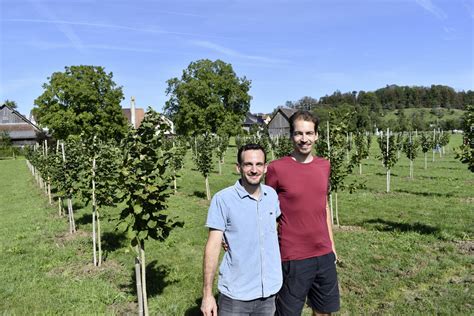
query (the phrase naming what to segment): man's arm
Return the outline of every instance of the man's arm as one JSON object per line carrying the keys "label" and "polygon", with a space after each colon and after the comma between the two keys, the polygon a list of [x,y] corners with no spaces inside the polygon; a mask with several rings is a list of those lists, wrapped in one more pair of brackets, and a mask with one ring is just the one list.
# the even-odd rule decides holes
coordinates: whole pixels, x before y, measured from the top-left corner
{"label": "man's arm", "polygon": [[223,234],[223,232],[219,230],[210,229],[207,242],[205,247],[203,263],[203,297],[201,306],[201,310],[205,316],[217,316],[217,305],[212,291],[215,273],[216,272]]}
{"label": "man's arm", "polygon": [[337,262],[337,255],[335,247],[335,244],[333,236],[332,225],[332,221],[331,214],[329,206],[328,200],[326,200],[326,209],[327,225],[329,236],[331,241],[332,249],[335,255]]}

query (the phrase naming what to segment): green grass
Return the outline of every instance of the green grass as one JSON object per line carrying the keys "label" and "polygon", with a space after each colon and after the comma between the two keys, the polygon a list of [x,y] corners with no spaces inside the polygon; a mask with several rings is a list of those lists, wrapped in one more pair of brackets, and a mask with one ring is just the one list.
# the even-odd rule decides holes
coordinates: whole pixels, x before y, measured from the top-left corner
{"label": "green grass", "polygon": [[[377,149],[374,139],[370,159],[363,161],[363,175],[353,174],[347,180],[364,179],[368,188],[352,194],[343,191],[338,194],[340,227],[335,229],[336,246],[342,262],[338,268],[341,291],[341,314],[471,314],[473,307],[474,189],[474,175],[463,165],[454,158],[452,148],[459,145],[461,139],[456,135],[448,147],[446,156],[436,156],[434,163],[430,152],[427,171],[423,169],[423,158],[420,154],[415,163],[414,180],[409,179],[408,160],[402,156],[392,171],[391,193],[385,193],[385,171],[380,162],[374,159]],[[76,221],[79,232],[73,236],[68,235],[67,219],[57,216],[57,206],[48,206],[46,196],[37,188],[23,160],[7,160],[0,163],[0,312],[7,314],[117,314],[136,313],[133,269],[133,252],[128,248],[126,239],[114,232],[114,222],[103,221],[105,258],[104,266],[96,269],[92,264],[90,208],[77,205]],[[149,304],[151,315],[199,315],[202,279],[201,269],[203,248],[207,235],[204,225],[208,204],[205,198],[204,180],[193,165],[188,152],[183,175],[178,181],[178,193],[169,200],[169,213],[184,223],[183,227],[175,229],[165,242],[148,241],[146,246]],[[238,177],[234,167],[236,148],[231,146],[227,154],[222,176],[214,172],[209,179],[212,193],[232,184]],[[109,218],[118,212],[119,208],[103,210]],[[303,314],[310,315],[307,307]]]}
{"label": "green grass", "polygon": [[[436,114],[431,112],[433,111],[429,108],[407,108],[402,110],[403,111],[407,119],[411,120],[413,114],[416,113],[423,114],[423,120],[427,125],[431,124],[435,124],[439,121],[448,121],[453,120],[461,122],[463,116],[465,112],[464,110],[456,109],[439,108],[435,109]],[[399,110],[391,110],[386,113],[382,116],[382,120],[386,123],[388,123],[391,121],[398,121],[398,114]]]}

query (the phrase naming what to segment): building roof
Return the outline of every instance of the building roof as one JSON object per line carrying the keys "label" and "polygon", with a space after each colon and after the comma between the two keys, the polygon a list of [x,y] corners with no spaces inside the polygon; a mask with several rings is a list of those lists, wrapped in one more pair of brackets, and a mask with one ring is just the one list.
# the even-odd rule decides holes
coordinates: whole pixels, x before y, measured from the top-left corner
{"label": "building roof", "polygon": [[244,125],[252,125],[256,124],[258,125],[262,125],[264,122],[261,116],[248,112],[245,117],[243,124]]}
{"label": "building roof", "polygon": [[38,142],[38,136],[41,134],[46,135],[43,130],[20,113],[11,107],[4,104],[0,106],[0,132],[6,132],[11,140],[13,145],[16,146],[33,145]]}
{"label": "building roof", "polygon": [[278,114],[279,112],[288,122],[290,118],[297,110],[296,109],[284,108],[278,108],[278,109],[274,114],[267,124],[269,125]]}
{"label": "building roof", "polygon": [[282,112],[282,115],[283,113],[285,117],[289,120],[290,117],[296,112],[298,111],[296,109],[286,108],[279,108],[278,111]]}
{"label": "building roof", "polygon": [[36,139],[36,134],[42,132],[42,129],[28,119],[20,113],[14,109],[7,105],[3,104],[4,105],[0,105],[0,131],[8,132],[9,136],[12,140],[19,139]]}

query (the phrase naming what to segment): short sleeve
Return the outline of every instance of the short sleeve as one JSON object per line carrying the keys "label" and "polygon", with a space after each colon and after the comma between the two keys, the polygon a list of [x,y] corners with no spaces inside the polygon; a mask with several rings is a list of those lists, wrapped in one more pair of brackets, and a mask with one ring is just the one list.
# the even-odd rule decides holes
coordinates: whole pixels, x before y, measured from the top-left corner
{"label": "short sleeve", "polygon": [[209,228],[216,229],[221,231],[225,231],[226,227],[226,214],[224,206],[220,197],[217,193],[212,199],[210,205],[205,226]]}
{"label": "short sleeve", "polygon": [[275,190],[277,190],[278,182],[276,172],[274,167],[272,163],[270,163],[267,169],[267,172],[265,178],[265,184],[271,187]]}
{"label": "short sleeve", "polygon": [[276,216],[277,218],[281,215],[280,204],[277,196],[276,201]]}

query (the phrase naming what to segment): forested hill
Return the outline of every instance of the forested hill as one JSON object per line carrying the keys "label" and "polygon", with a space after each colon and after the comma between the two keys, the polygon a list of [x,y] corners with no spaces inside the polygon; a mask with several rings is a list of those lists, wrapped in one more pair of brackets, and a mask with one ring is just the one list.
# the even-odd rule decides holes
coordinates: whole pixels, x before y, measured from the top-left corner
{"label": "forested hill", "polygon": [[409,86],[403,86],[391,85],[384,88],[379,89],[374,92],[356,91],[344,93],[337,91],[331,95],[322,97],[319,102],[324,104],[335,105],[345,103],[352,104],[357,103],[361,105],[367,105],[376,104],[384,109],[390,110],[407,108],[420,107],[428,108],[437,107],[461,109],[465,109],[465,105],[474,104],[474,91],[456,91],[452,88],[448,86],[438,85],[432,85],[431,87]]}
{"label": "forested hill", "polygon": [[455,91],[452,87],[441,85],[430,85],[432,87],[387,85],[386,87],[373,91],[355,91],[342,93],[338,90],[332,94],[323,96],[318,100],[311,97],[304,97],[295,102],[289,101],[286,103],[286,107],[312,109],[316,106],[336,106],[345,104],[350,105],[358,105],[369,108],[372,111],[401,109],[408,108],[434,108],[465,109],[467,105],[474,104],[474,91],[470,90],[466,91]]}
{"label": "forested hill", "polygon": [[474,104],[474,91],[456,91],[451,87],[440,85],[434,85],[430,87],[389,85],[375,91],[355,91],[343,93],[337,91],[330,95],[323,96],[319,100],[308,96],[304,97],[297,101],[287,101],[285,105],[290,108],[311,110],[323,121],[330,120],[330,114],[333,113],[333,121],[343,117],[345,113],[350,113],[350,119],[349,130],[373,130],[377,127],[382,128],[390,127],[399,130],[426,130],[435,127],[443,129],[462,129],[462,114],[468,105]]}

